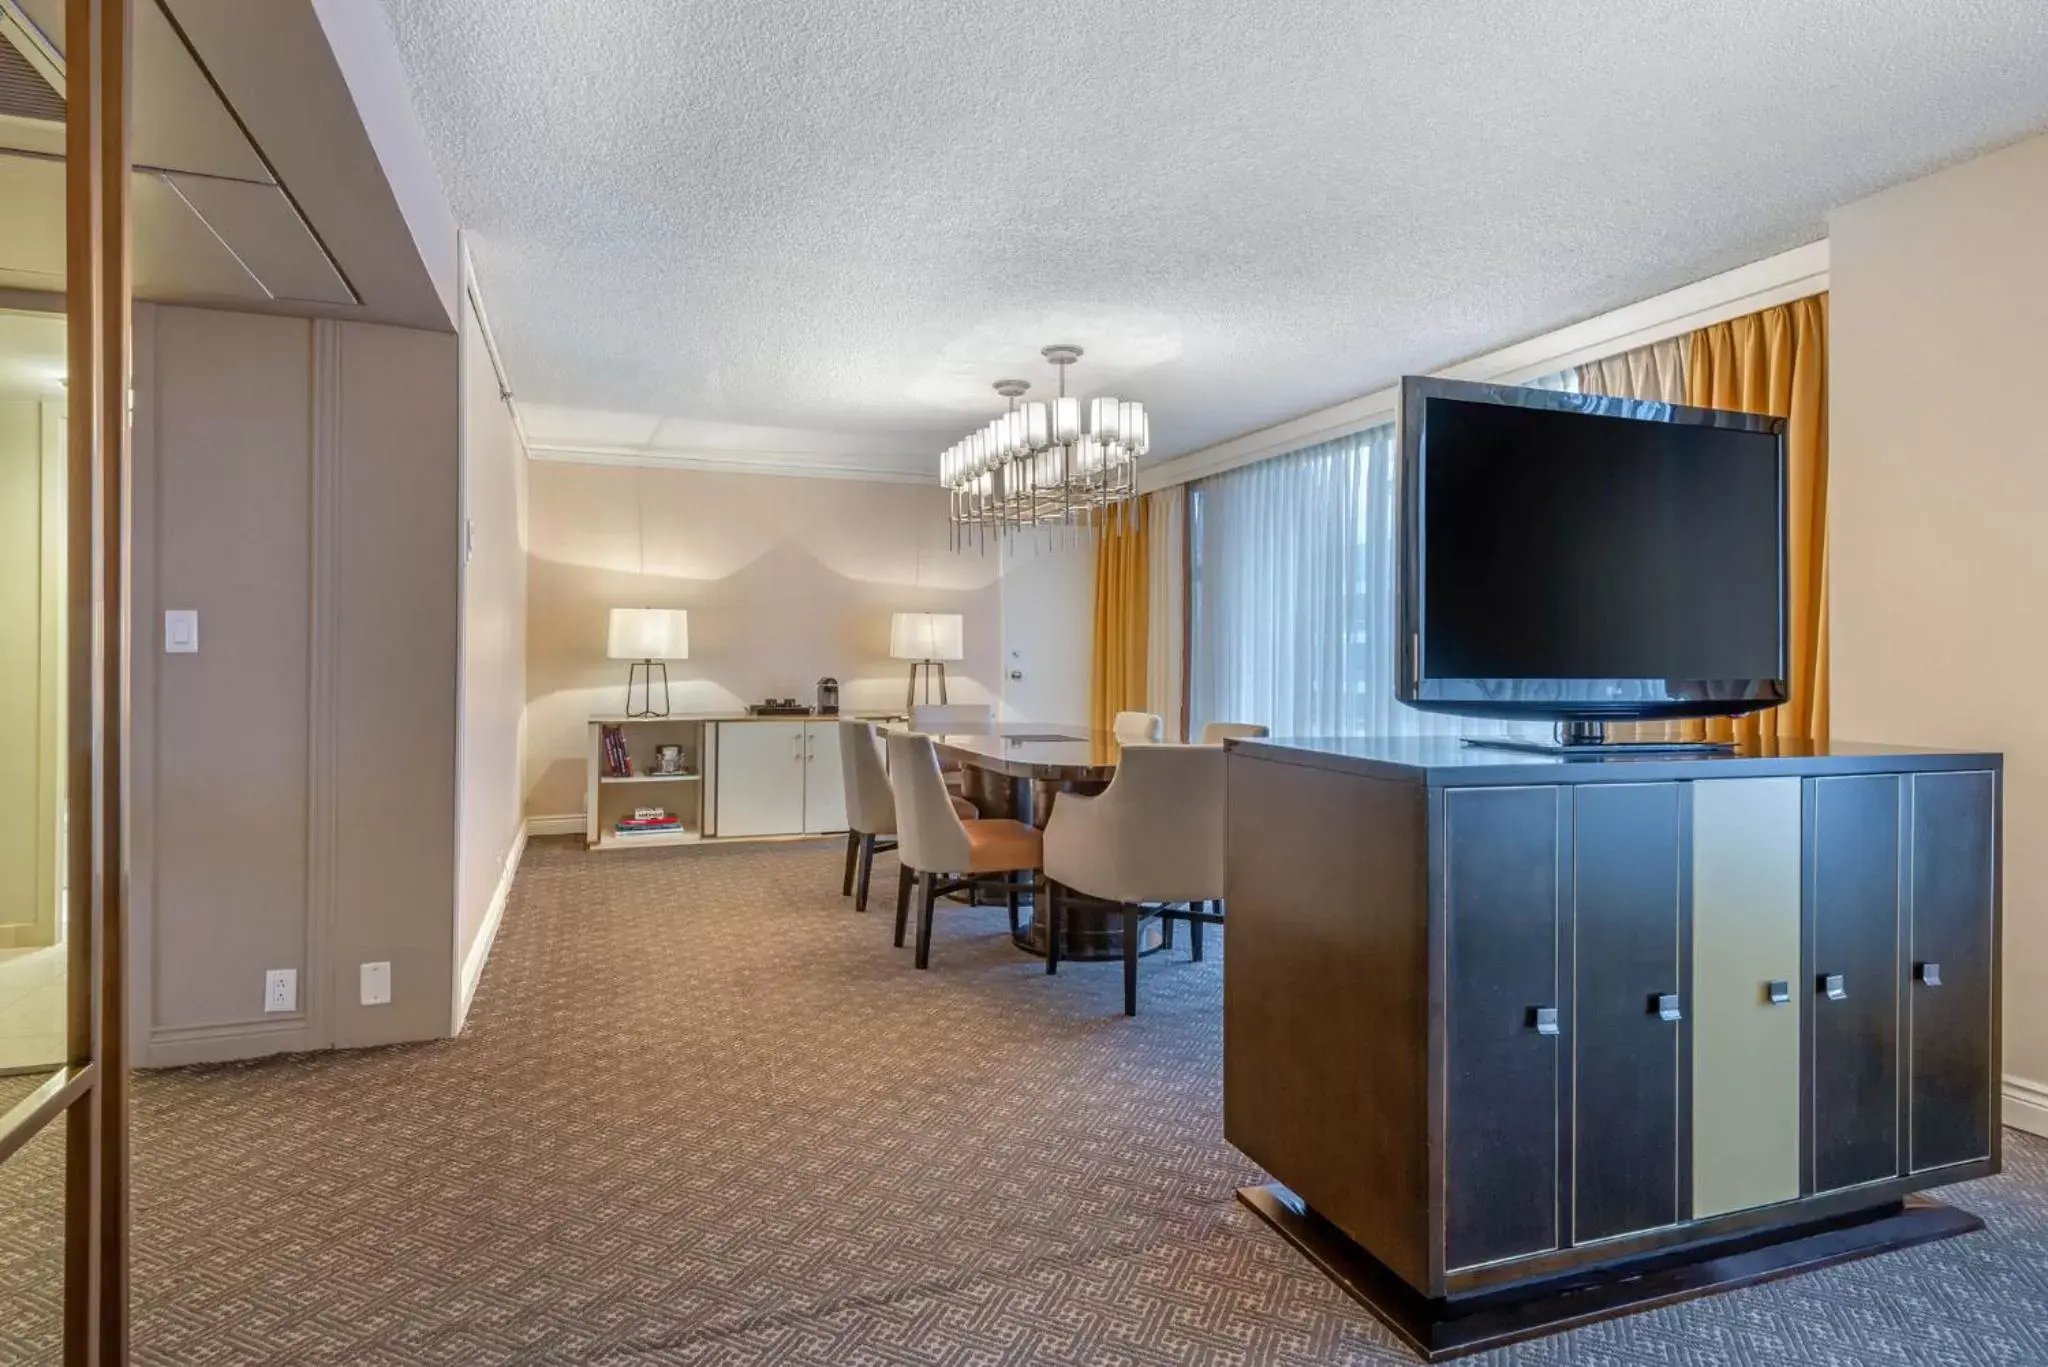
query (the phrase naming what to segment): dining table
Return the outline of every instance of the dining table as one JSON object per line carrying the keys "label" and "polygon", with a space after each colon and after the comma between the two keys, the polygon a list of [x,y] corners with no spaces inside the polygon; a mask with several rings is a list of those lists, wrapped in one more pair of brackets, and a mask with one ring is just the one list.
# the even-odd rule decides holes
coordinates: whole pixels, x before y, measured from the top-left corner
{"label": "dining table", "polygon": [[[1009,721],[965,730],[953,724],[923,728],[906,724],[903,729],[930,735],[942,766],[962,771],[961,793],[983,818],[1011,818],[1043,829],[1062,793],[1094,794],[1105,789],[1115,774],[1120,746],[1113,733],[1083,725]],[[1084,960],[1122,958],[1123,924],[1120,907],[1075,895],[1063,905],[1061,958]],[[1013,939],[1019,948],[1042,957],[1046,952],[1045,917],[1021,914]],[[1139,921],[1140,953],[1150,953],[1165,944],[1160,922],[1149,919]],[[1020,910],[1032,910],[1036,900],[1026,896]]]}

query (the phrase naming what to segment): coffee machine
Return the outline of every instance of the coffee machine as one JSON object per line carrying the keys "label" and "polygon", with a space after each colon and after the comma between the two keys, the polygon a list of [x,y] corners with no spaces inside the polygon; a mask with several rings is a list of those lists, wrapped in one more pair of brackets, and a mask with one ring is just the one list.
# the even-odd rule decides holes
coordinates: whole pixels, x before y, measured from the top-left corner
{"label": "coffee machine", "polygon": [[817,689],[816,715],[835,715],[839,712],[840,700],[839,682],[834,678],[826,677],[818,680]]}

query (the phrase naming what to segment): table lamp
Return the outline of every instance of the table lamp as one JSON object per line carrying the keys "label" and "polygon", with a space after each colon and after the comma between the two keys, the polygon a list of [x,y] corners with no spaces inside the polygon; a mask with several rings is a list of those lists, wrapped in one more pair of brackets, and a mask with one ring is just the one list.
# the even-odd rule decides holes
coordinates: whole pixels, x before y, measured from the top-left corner
{"label": "table lamp", "polygon": [[[625,712],[628,717],[669,716],[669,688],[666,661],[688,659],[688,611],[679,609],[615,608],[609,612],[608,657],[614,660],[630,660]],[[652,707],[651,687],[655,672],[659,669],[663,687],[663,706],[658,710]],[[636,681],[641,685],[642,708],[635,710],[632,695]]]}
{"label": "table lamp", "polygon": [[906,708],[916,706],[919,671],[924,671],[925,703],[931,702],[932,671],[936,669],[940,704],[947,703],[945,662],[963,659],[963,616],[957,613],[895,612],[892,618],[890,654],[892,658],[911,661]]}

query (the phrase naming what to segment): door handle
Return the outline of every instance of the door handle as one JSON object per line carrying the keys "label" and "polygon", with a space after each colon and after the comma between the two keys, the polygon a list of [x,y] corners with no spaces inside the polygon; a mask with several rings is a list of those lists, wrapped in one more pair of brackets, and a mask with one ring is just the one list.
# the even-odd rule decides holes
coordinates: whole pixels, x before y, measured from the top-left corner
{"label": "door handle", "polygon": [[1658,994],[1653,997],[1651,1005],[1660,1020],[1668,1022],[1677,1022],[1683,1019],[1681,1000],[1678,994]]}
{"label": "door handle", "polygon": [[1539,1035],[1557,1036],[1560,1032],[1558,1007],[1534,1007],[1530,1009],[1529,1023]]}
{"label": "door handle", "polygon": [[1838,1001],[1846,999],[1847,995],[1845,976],[1840,974],[1828,974],[1821,977],[1819,987],[1828,999]]}
{"label": "door handle", "polygon": [[1772,1005],[1781,1005],[1788,1004],[1791,999],[1789,980],[1772,980],[1766,986],[1768,1002]]}
{"label": "door handle", "polygon": [[1932,962],[1923,962],[1916,968],[1916,976],[1923,985],[1929,987],[1937,987],[1941,985],[1940,964]]}

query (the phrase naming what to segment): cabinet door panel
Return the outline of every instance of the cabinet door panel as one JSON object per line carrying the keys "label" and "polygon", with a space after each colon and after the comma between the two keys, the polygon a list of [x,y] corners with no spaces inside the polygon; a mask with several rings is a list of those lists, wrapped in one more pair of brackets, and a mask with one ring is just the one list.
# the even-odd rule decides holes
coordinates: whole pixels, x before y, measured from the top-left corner
{"label": "cabinet door panel", "polygon": [[720,723],[717,774],[717,834],[721,837],[801,833],[804,815],[804,724],[800,722]]}
{"label": "cabinet door panel", "polygon": [[1698,781],[1692,784],[1692,989],[1688,1004],[1692,1052],[1692,1218],[1700,1218],[1792,1200],[1800,1194],[1800,1113],[1801,891],[1801,781],[1790,777]]}
{"label": "cabinet door panel", "polygon": [[1805,985],[1811,1005],[1810,1089],[1813,1190],[1824,1191],[1888,1178],[1898,1173],[1899,1054],[1898,1037],[1900,890],[1900,778],[1894,774],[1810,779],[1809,848],[1810,981]]}
{"label": "cabinet door panel", "polygon": [[1675,784],[1588,784],[1576,790],[1573,857],[1575,893],[1573,1059],[1573,1240],[1580,1243],[1673,1224],[1679,1219],[1680,1071],[1685,990],[1682,978],[1681,789]]}
{"label": "cabinet door panel", "polygon": [[[1560,1243],[1557,1193],[1561,1098],[1559,1049],[1570,1015],[1559,980],[1560,790],[1550,787],[1450,789],[1444,793],[1447,1038],[1445,1189],[1445,1265],[1452,1270],[1556,1248]],[[1554,1034],[1539,1030],[1538,1009],[1553,1012]]]}
{"label": "cabinet door panel", "polygon": [[1992,1134],[1991,1018],[1995,779],[1989,771],[1919,774],[1912,777],[1909,1029],[1910,1162],[1914,1172],[1989,1156]]}
{"label": "cabinet door panel", "polygon": [[808,833],[828,833],[846,831],[848,823],[845,801],[839,726],[835,721],[806,723],[803,830]]}

